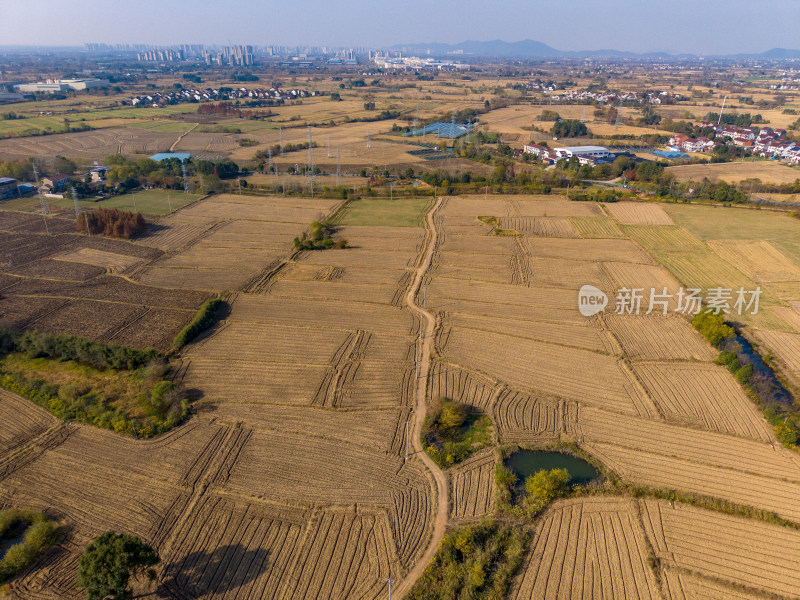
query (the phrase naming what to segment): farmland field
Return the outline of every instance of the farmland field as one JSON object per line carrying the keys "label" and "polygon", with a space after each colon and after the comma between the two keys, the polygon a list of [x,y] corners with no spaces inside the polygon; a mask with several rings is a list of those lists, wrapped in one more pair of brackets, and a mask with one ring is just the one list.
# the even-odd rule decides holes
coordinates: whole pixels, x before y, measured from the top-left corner
{"label": "farmland field", "polygon": [[696,165],[685,165],[670,167],[668,171],[674,174],[677,179],[681,181],[689,180],[700,181],[706,178],[712,181],[720,180],[729,183],[735,183],[747,179],[760,179],[763,183],[772,184],[791,183],[800,178],[800,171],[782,164],[767,160],[754,162],[735,162],[720,164]]}
{"label": "farmland field", "polygon": [[[135,209],[149,215],[146,229],[129,241],[77,234],[70,201],[50,201],[52,213],[43,218],[37,197],[0,202],[0,327],[63,333],[170,354],[169,378],[191,402],[187,421],[155,439],[138,439],[56,418],[18,395],[0,390],[0,504],[51,511],[66,532],[44,558],[3,589],[13,600],[77,600],[84,595],[76,580],[78,557],[88,543],[106,529],[136,535],[159,552],[155,583],[137,582],[135,594],[160,600],[289,598],[375,599],[412,590],[445,534],[488,517],[528,530],[531,539],[505,598],[633,598],[645,600],[788,599],[797,595],[800,457],[784,446],[751,397],[673,300],[647,314],[647,293],[638,315],[614,309],[619,289],[762,288],[759,314],[725,316],[772,361],[788,383],[800,384],[800,221],[771,210],[628,201],[601,203],[568,201],[556,179],[511,155],[517,174],[483,188],[477,175],[495,176],[496,163],[446,153],[411,153],[445,140],[399,135],[415,119],[448,119],[452,110],[470,109],[486,150],[495,153],[494,133],[514,150],[528,139],[543,141],[552,122],[537,120],[544,109],[587,122],[594,136],[658,132],[635,124],[642,111],[625,105],[619,127],[587,105],[542,105],[538,90],[514,88],[513,79],[469,71],[460,80],[443,71],[431,80],[397,72],[390,88],[363,80],[364,90],[297,72],[291,85],[326,93],[275,106],[269,119],[195,114],[196,104],[153,109],[111,107],[118,97],[93,97],[99,108],[79,110],[77,98],[32,101],[25,119],[2,121],[1,129],[62,127],[65,116],[97,127],[90,131],[0,140],[0,160],[33,158],[49,174],[57,153],[83,165],[118,153],[133,159],[170,148],[201,158],[229,158],[251,170],[245,192],[201,195],[150,189],[83,205]],[[593,461],[601,474],[585,491],[570,491],[535,515],[509,508],[503,494],[501,461],[517,449],[566,451]],[[487,445],[441,469],[431,461],[421,425],[444,398],[461,403],[466,423],[490,419]],[[771,162],[669,167],[680,179],[742,177],[793,181],[798,171]],[[225,298],[210,327],[178,351],[172,341],[207,299]],[[292,242],[320,220],[348,247],[302,251]],[[609,297],[603,313],[581,315],[578,293],[590,284]],[[310,196],[311,178],[286,172],[310,162],[322,171]],[[445,184],[432,184],[459,170],[455,195],[441,196]],[[665,103],[654,111],[681,120],[683,107]],[[231,86],[208,68],[203,86]],[[309,142],[313,149],[282,151],[275,146]],[[346,194],[333,186],[340,165]],[[178,78],[152,75],[168,88]],[[773,124],[787,119],[769,108]],[[384,109],[397,117],[374,120]]]}

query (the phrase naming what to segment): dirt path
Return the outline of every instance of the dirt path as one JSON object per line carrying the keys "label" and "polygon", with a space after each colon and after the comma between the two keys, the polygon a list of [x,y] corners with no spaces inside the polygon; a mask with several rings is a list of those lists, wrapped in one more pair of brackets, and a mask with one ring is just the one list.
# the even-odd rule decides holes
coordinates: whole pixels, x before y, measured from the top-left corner
{"label": "dirt path", "polygon": [[191,128],[179,135],[175,142],[171,146],[169,150],[170,152],[174,152],[176,147],[185,136],[199,126],[199,123],[195,123]]}
{"label": "dirt path", "polygon": [[424,277],[430,265],[438,237],[435,225],[434,216],[443,201],[440,197],[426,215],[426,225],[427,231],[426,246],[422,261],[415,271],[414,280],[406,296],[406,302],[410,309],[418,314],[425,323],[422,345],[422,354],[416,392],[416,407],[414,414],[413,430],[411,437],[415,456],[419,458],[430,471],[436,483],[438,500],[433,535],[425,552],[396,588],[396,597],[402,598],[409,592],[433,558],[444,535],[449,513],[447,479],[442,471],[423,450],[420,437],[426,412],[426,395],[432,343],[434,338],[435,318],[433,314],[417,304],[416,299]]}

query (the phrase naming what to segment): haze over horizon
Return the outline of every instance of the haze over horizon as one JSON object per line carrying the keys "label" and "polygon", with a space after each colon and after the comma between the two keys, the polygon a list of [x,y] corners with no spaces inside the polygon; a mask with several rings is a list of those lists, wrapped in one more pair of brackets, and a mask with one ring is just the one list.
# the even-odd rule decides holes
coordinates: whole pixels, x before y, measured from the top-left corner
{"label": "haze over horizon", "polygon": [[[588,0],[569,0],[559,3],[519,0],[511,0],[490,4],[476,0],[444,0],[434,3],[419,0],[391,3],[357,0],[342,0],[335,4],[314,0],[291,4],[271,1],[260,4],[239,0],[231,0],[223,4],[206,0],[182,0],[100,4],[83,0],[34,0],[24,3],[3,3],[3,45],[42,46],[67,46],[87,43],[175,45],[181,43],[390,47],[399,44],[436,43],[458,43],[468,40],[536,40],[565,51],[612,49],[620,51],[686,53],[702,55],[756,53],[777,47],[800,48],[800,0],[773,0],[759,7],[745,0],[709,0],[701,5],[692,0],[676,0],[670,4],[629,0],[609,0],[599,3]],[[43,16],[60,27],[43,29],[34,25]]]}

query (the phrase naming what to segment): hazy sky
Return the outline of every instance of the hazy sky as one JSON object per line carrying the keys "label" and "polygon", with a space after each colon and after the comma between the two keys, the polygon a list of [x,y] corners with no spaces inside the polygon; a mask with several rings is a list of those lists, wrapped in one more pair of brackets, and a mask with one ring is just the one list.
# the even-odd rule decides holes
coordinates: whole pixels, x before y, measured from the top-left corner
{"label": "hazy sky", "polygon": [[191,0],[0,0],[0,45],[79,45],[85,42],[173,44],[184,43],[280,45],[388,46],[400,43],[429,42],[457,43],[468,39],[517,41],[525,38],[541,41],[561,50],[585,50],[611,48],[619,50],[685,52],[704,54],[758,52],[775,47],[800,48],[800,0],[335,0]]}

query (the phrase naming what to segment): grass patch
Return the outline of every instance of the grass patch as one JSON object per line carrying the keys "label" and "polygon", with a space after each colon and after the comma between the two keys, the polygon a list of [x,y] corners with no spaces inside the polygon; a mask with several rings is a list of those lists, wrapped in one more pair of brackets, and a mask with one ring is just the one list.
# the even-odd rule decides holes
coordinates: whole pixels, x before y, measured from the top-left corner
{"label": "grass patch", "polygon": [[12,508],[0,512],[0,543],[4,547],[22,534],[22,540],[9,546],[0,562],[0,583],[5,582],[12,578],[33,562],[38,555],[52,545],[55,540],[56,534],[54,524],[43,513]]}
{"label": "grass patch", "polygon": [[370,226],[377,227],[381,226],[396,227],[424,227],[424,214],[430,205],[430,198],[401,198],[392,200],[383,198],[369,198],[352,200],[337,218],[335,224],[346,226]]}
{"label": "grass patch", "polygon": [[466,405],[444,398],[437,405],[426,417],[422,433],[423,446],[427,454],[442,468],[451,466],[464,460],[477,451],[492,444],[492,422],[489,416],[470,411]]}
{"label": "grass patch", "polygon": [[61,419],[85,423],[139,437],[150,437],[166,431],[183,421],[188,414],[188,402],[174,385],[165,379],[170,369],[169,363],[153,351],[145,352],[117,346],[108,346],[75,337],[28,333],[17,336],[1,333],[0,338],[0,386],[29,399]]}
{"label": "grass patch", "polygon": [[505,597],[513,577],[521,565],[529,537],[526,529],[489,520],[450,532],[445,536],[434,558],[407,596],[412,600],[459,599],[497,599]]}

